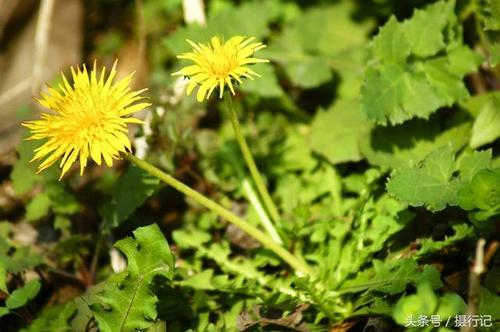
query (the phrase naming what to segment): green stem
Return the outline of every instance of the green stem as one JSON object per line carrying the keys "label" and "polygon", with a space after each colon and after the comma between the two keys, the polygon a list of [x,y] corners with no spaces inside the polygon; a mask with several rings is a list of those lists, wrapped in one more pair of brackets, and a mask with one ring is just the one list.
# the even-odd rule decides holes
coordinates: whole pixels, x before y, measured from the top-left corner
{"label": "green stem", "polygon": [[274,241],[259,229],[240,218],[222,206],[169,175],[145,161],[138,158],[131,154],[127,154],[127,159],[133,164],[161,180],[208,209],[212,211],[244,231],[249,235],[258,241],[266,248],[273,252],[292,267],[299,274],[312,276],[312,272],[306,264],[298,259],[288,251]]}
{"label": "green stem", "polygon": [[281,245],[284,244],[273,224],[269,218],[262,205],[250,182],[245,177],[242,181],[242,185],[248,199],[252,205],[256,212],[262,225],[272,239],[277,243]]}
{"label": "green stem", "polygon": [[228,93],[228,105],[230,118],[235,134],[238,143],[248,168],[255,183],[257,189],[273,221],[277,223],[281,219],[278,211],[266,187],[254,160],[247,143],[241,131],[237,113],[234,107],[232,96]]}

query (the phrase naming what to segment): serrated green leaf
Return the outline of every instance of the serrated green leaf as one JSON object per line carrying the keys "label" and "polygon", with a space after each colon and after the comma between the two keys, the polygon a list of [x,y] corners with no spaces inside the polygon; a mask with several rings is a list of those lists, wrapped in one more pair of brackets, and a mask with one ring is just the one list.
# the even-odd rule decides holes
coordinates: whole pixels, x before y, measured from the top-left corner
{"label": "serrated green leaf", "polygon": [[448,236],[442,241],[435,241],[430,238],[426,238],[422,239],[420,248],[416,254],[416,256],[426,255],[427,254],[438,251],[444,248],[452,245],[464,239],[470,237],[473,233],[473,227],[466,224],[453,225],[454,234],[452,236]]}
{"label": "serrated green leaf", "polygon": [[410,45],[404,35],[399,23],[395,17],[391,16],[387,23],[379,29],[377,36],[373,40],[371,46],[373,52],[374,58],[381,62],[384,62],[398,64],[404,64],[410,53]]}
{"label": "serrated green leaf", "polygon": [[425,76],[420,73],[411,73],[399,66],[388,63],[378,68],[368,68],[365,73],[365,77],[361,92],[361,109],[369,118],[375,120],[378,124],[386,125],[388,121],[392,124],[398,124],[415,117],[427,119],[441,104],[439,99],[435,92],[429,84]]}
{"label": "serrated green leaf", "polygon": [[367,135],[361,141],[360,147],[362,153],[371,164],[386,167],[398,168],[407,165],[408,162],[416,163],[421,160],[428,154],[435,149],[441,146],[448,144],[452,146],[453,151],[457,151],[465,145],[466,145],[469,139],[471,123],[467,121],[464,121],[461,114],[456,114],[450,118],[450,123],[444,124],[434,115],[428,122],[418,119],[411,120],[401,125],[390,127],[376,127]]}
{"label": "serrated green leaf", "polygon": [[319,111],[315,116],[311,125],[311,132],[309,138],[311,149],[327,158],[333,164],[351,161],[358,161],[362,158],[359,146],[361,138],[367,133],[371,126],[370,122],[366,118],[364,114],[360,111],[358,100],[345,101],[341,100],[325,111]]}
{"label": "serrated green leaf", "polygon": [[150,289],[153,279],[158,276],[162,276],[168,280],[172,280],[174,267],[173,260],[168,244],[158,226],[154,224],[149,226],[137,228],[133,233],[135,238],[128,237],[119,241],[114,245],[127,257],[127,270],[114,276],[103,285],[103,289],[95,293],[96,302],[90,307],[99,327],[102,332],[116,331],[131,331],[148,328],[157,317],[156,304],[158,300],[156,296]]}
{"label": "serrated green leaf", "polygon": [[462,80],[463,76],[468,72],[474,70],[480,63],[480,57],[474,55],[467,47],[462,44],[456,17],[454,13],[455,1],[441,1],[427,7],[423,10],[417,10],[410,19],[400,23],[393,17],[380,29],[370,46],[361,94],[361,109],[370,118],[382,125],[398,124],[413,118],[427,118],[440,107],[449,106],[470,96]]}
{"label": "serrated green leaf", "polygon": [[6,307],[11,310],[19,308],[25,305],[30,301],[36,297],[41,288],[41,284],[39,280],[33,280],[28,282],[22,287],[17,289],[12,292],[5,302]]}
{"label": "serrated green leaf", "polygon": [[444,209],[449,202],[455,201],[459,184],[452,176],[455,169],[454,154],[449,147],[443,147],[429,154],[421,164],[401,169],[397,171],[392,175],[387,184],[387,188],[388,192],[408,203],[413,206],[425,206],[432,211],[438,211]]}
{"label": "serrated green leaf", "polygon": [[445,47],[444,34],[444,30],[452,16],[454,5],[454,1],[441,1],[425,8],[425,10],[416,9],[413,14],[412,18],[403,24],[404,35],[410,44],[412,54],[422,57],[431,56],[435,54]]}
{"label": "serrated green leaf", "polygon": [[[360,22],[354,22],[351,16],[354,9],[352,3],[342,2],[334,5],[312,8],[286,26],[282,34],[270,43],[268,49],[264,49],[261,54],[282,65],[288,76],[294,85],[308,89],[316,87],[332,80],[333,76],[331,68],[346,60],[340,54],[363,44],[372,23],[366,21]],[[335,56],[338,60],[330,61]]]}

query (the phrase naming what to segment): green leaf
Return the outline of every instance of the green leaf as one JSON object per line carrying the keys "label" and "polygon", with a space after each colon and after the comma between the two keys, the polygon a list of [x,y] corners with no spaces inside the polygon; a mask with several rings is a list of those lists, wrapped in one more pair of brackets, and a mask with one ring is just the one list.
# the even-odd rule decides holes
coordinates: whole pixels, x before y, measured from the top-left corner
{"label": "green leaf", "polygon": [[472,226],[465,224],[453,225],[454,234],[446,237],[443,241],[435,241],[430,238],[423,238],[421,241],[421,247],[415,255],[420,256],[435,252],[440,250],[444,248],[455,244],[460,241],[464,239],[472,236],[474,231]]}
{"label": "green leaf", "polygon": [[425,283],[421,283],[418,287],[415,295],[406,296],[399,299],[394,308],[393,317],[396,322],[401,325],[405,325],[408,321],[408,317],[416,317],[419,315],[431,315],[436,311],[438,304],[438,299],[429,284]]}
{"label": "green leaf", "polygon": [[483,97],[481,100],[481,105],[476,105],[479,109],[479,113],[476,118],[472,128],[472,136],[470,141],[470,145],[473,149],[493,142],[500,137],[500,93],[490,93],[487,98]]}
{"label": "green leaf", "polygon": [[430,56],[434,55],[446,46],[444,39],[444,30],[449,23],[449,21],[455,19],[452,15],[454,6],[454,1],[440,1],[433,5],[429,6],[424,10],[416,9],[411,19],[404,22],[403,26],[405,37],[409,41],[411,49],[411,53],[417,56],[422,57]]}
{"label": "green leaf", "polygon": [[156,304],[158,299],[151,289],[151,283],[155,277],[160,276],[172,281],[174,268],[173,259],[168,244],[158,226],[154,224],[149,226],[137,228],[133,233],[135,238],[129,237],[118,241],[115,245],[126,257],[128,262],[126,271],[114,276],[103,285],[103,289],[95,294],[96,302],[90,307],[99,327],[102,332],[114,331],[130,331],[147,329],[157,317]]}
{"label": "green leaf", "polygon": [[493,320],[497,320],[500,319],[500,314],[497,309],[500,307],[500,296],[488,290],[487,288],[481,287],[480,295],[479,310],[478,310],[481,315],[491,315]]}
{"label": "green leaf", "polygon": [[311,126],[311,132],[309,138],[310,145],[312,150],[324,156],[333,164],[351,161],[358,161],[362,158],[359,146],[360,140],[367,133],[371,126],[370,122],[366,118],[364,114],[360,111],[358,100],[347,101],[341,100],[325,111],[320,111],[316,114]]}
{"label": "green leaf", "polygon": [[113,190],[113,200],[112,204],[108,204],[103,206],[100,212],[104,215],[110,227],[115,227],[130,216],[134,211],[144,203],[147,198],[153,194],[158,187],[160,182],[159,179],[140,169],[134,166],[130,166],[127,170],[124,175],[119,178]]}
{"label": "green leaf", "polygon": [[0,259],[0,290],[7,294],[9,293],[7,286],[7,269],[6,265],[4,261]]}
{"label": "green leaf", "polygon": [[26,219],[29,221],[34,221],[39,219],[47,215],[51,205],[51,199],[46,192],[42,192],[42,193],[36,196],[27,204],[26,209]]}
{"label": "green leaf", "polygon": [[440,297],[435,294],[428,283],[423,282],[418,285],[416,294],[403,297],[399,299],[394,308],[393,313],[394,320],[399,324],[408,327],[410,320],[415,324],[415,322],[419,316],[424,316],[429,318],[433,315],[438,315],[441,319],[446,321],[450,316],[452,320],[455,315],[461,314],[466,311],[467,306],[463,300],[458,294],[452,293],[447,293]]}
{"label": "green leaf", "polygon": [[495,212],[498,209],[500,209],[500,168],[493,170],[484,169],[477,172],[470,182],[470,185],[459,192],[458,203],[463,209],[470,210],[476,208],[482,210]]}
{"label": "green leaf", "polygon": [[482,16],[484,21],[485,29],[486,30],[500,30],[500,1],[496,0],[487,0],[483,9],[486,13],[486,15]]}
{"label": "green leaf", "polygon": [[36,318],[26,329],[21,330],[21,332],[69,332],[77,330],[72,326],[71,327],[70,321],[75,317],[77,309],[74,301],[71,301],[63,305],[58,305],[52,306],[45,310],[39,315]]}
{"label": "green leaf", "polygon": [[22,287],[17,289],[12,292],[5,302],[6,307],[11,310],[19,308],[25,305],[30,301],[36,297],[40,290],[41,284],[39,280],[32,280],[27,283]]}
{"label": "green leaf", "polygon": [[10,313],[9,309],[5,307],[0,307],[0,318]]}
{"label": "green leaf", "polygon": [[[348,2],[341,2],[335,5],[315,7],[307,11],[295,20],[286,25],[282,34],[270,42],[269,47],[260,53],[271,59],[282,66],[293,84],[306,89],[315,88],[333,79],[331,68],[337,66],[342,66],[344,62],[350,60],[340,55],[344,52],[359,48],[365,41],[372,23],[366,21],[356,22],[352,19],[353,5]],[[332,61],[333,57],[337,59]]]}
{"label": "green leaf", "polygon": [[456,17],[454,13],[454,1],[441,1],[427,7],[423,10],[416,10],[412,18],[401,23],[392,17],[379,31],[370,46],[361,93],[361,109],[371,119],[382,125],[398,124],[413,118],[427,118],[440,107],[449,106],[470,96],[462,80],[465,74],[476,69],[482,60],[462,44]]}
{"label": "green leaf", "polygon": [[435,111],[441,104],[440,100],[427,81],[425,76],[420,73],[409,73],[399,66],[388,63],[378,68],[368,68],[365,73],[365,77],[361,92],[361,107],[364,113],[371,119],[382,125],[386,125],[388,119],[391,124],[398,124],[415,117],[427,119],[429,115]]}
{"label": "green leaf", "polygon": [[12,181],[12,185],[17,195],[22,195],[31,190],[39,178],[36,174],[36,165],[29,162],[33,156],[33,152],[39,145],[39,143],[32,140],[28,141],[24,139],[18,146],[17,151],[19,155],[19,159],[15,163],[12,171],[10,177]]}
{"label": "green leaf", "polygon": [[274,69],[270,64],[264,63],[256,64],[252,67],[252,70],[259,74],[262,77],[252,80],[246,80],[241,86],[241,91],[253,93],[262,97],[269,98],[274,97],[278,97],[282,96],[284,92],[278,83]]}
{"label": "green leaf", "polygon": [[468,143],[471,123],[463,119],[464,114],[456,113],[444,122],[436,115],[432,116],[429,121],[414,119],[403,124],[392,127],[374,127],[371,132],[362,139],[360,144],[361,152],[371,164],[386,167],[396,168],[404,166],[409,162],[416,163],[421,160],[428,154],[435,149],[441,146],[448,144],[452,145],[453,151],[457,151]]}
{"label": "green leaf", "polygon": [[[449,146],[445,146],[434,151],[427,156],[422,162],[415,166],[409,166],[398,170],[392,175],[387,184],[387,188],[388,192],[413,206],[423,206],[432,211],[438,211],[444,209],[448,204],[452,205],[456,205],[458,201],[464,201],[464,198],[459,199],[458,194],[459,191],[471,177],[471,173],[475,171],[484,172],[479,169],[487,167],[484,153],[478,153],[463,161],[457,165],[455,161],[453,151]],[[456,170],[460,171],[460,176],[453,174]]]}
{"label": "green leaf", "polygon": [[402,259],[398,261],[389,261],[383,262],[375,259],[373,262],[373,268],[367,269],[357,274],[354,279],[348,280],[343,284],[339,290],[340,292],[355,293],[367,290],[381,292],[388,294],[395,294],[403,292],[406,288],[408,284],[418,284],[421,282],[425,282],[435,289],[443,285],[440,279],[440,275],[435,267],[429,265],[419,266],[413,259]]}

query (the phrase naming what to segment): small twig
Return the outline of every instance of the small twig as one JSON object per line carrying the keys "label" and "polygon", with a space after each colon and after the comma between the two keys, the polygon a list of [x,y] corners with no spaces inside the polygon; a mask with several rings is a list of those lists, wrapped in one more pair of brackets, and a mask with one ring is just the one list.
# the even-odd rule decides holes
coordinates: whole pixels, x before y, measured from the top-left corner
{"label": "small twig", "polygon": [[[481,280],[481,275],[485,272],[484,257],[484,249],[486,241],[480,238],[477,244],[475,256],[475,260],[470,272],[469,277],[468,307],[467,314],[470,315],[477,315],[480,298]],[[476,327],[472,326],[461,327],[460,331],[465,332],[471,332],[476,331]]]}
{"label": "small twig", "polygon": [[47,52],[50,28],[51,21],[55,0],[42,0],[40,6],[36,29],[34,45],[34,52],[35,56],[33,64],[32,74],[31,89],[32,94],[35,94],[39,89],[41,85],[43,70]]}
{"label": "small twig", "polygon": [[484,265],[486,266],[494,255],[497,250],[498,250],[499,246],[499,241],[495,240],[488,245],[485,251],[484,258]]}

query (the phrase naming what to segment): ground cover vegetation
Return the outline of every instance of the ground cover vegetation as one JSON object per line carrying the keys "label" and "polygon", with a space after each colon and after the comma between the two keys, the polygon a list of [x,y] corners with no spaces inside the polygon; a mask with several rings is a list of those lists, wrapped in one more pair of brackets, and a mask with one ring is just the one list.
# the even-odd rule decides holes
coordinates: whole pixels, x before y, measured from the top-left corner
{"label": "ground cover vegetation", "polygon": [[[34,96],[45,111],[23,109],[24,138],[17,147],[17,160],[2,173],[2,185],[13,189],[12,207],[0,208],[0,331],[447,331],[466,327],[465,314],[477,319],[477,331],[492,331],[500,325],[500,256],[497,249],[500,227],[500,2],[495,0],[431,1],[365,0],[361,1],[207,0],[205,24],[184,22],[182,1],[87,1],[89,16],[86,65],[73,66],[50,82],[51,89]],[[119,50],[133,39],[143,48],[147,71],[115,78],[122,63]],[[91,25],[111,12],[121,16],[107,24]]]}

